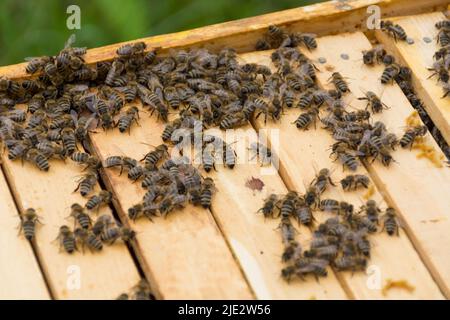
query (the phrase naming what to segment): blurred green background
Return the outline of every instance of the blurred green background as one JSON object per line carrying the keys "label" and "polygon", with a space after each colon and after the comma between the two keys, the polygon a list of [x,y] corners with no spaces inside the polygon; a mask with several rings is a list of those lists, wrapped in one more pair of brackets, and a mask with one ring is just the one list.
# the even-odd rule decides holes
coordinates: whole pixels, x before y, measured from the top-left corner
{"label": "blurred green background", "polygon": [[[22,62],[24,58],[43,55],[53,55],[62,48],[69,35],[75,31],[77,38],[76,46],[96,47],[118,42],[159,34],[169,33],[221,22],[248,17],[265,13],[307,5],[322,1],[314,0],[197,0],[99,0],[0,0],[0,65],[4,65]],[[66,27],[66,20],[69,16],[65,11],[70,4],[75,4],[81,7],[81,30],[70,31]]]}

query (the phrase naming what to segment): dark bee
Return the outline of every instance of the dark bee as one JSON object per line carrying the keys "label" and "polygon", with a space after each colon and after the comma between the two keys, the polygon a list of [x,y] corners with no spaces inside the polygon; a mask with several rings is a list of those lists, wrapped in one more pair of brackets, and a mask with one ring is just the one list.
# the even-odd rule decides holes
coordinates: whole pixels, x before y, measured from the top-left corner
{"label": "dark bee", "polygon": [[363,52],[363,63],[367,65],[372,65],[376,62],[380,63],[383,59],[386,54],[386,50],[384,49],[382,45],[379,45],[370,50],[364,51]]}
{"label": "dark bee", "polygon": [[213,179],[208,177],[205,179],[202,184],[202,188],[200,196],[200,202],[203,208],[210,208],[211,204],[212,196],[214,192],[215,188]]}
{"label": "dark bee", "polygon": [[167,123],[163,131],[161,136],[163,141],[166,142],[171,141],[172,136],[175,131],[176,130],[180,128],[182,123],[181,119],[175,119],[174,121]]}
{"label": "dark bee", "polygon": [[84,197],[86,196],[93,191],[98,179],[98,177],[97,173],[93,172],[87,172],[80,180],[80,181],[77,187],[74,191],[75,192],[79,190],[80,190],[80,194]]}
{"label": "dark bee", "polygon": [[26,72],[30,74],[32,74],[42,70],[44,66],[52,60],[52,58],[47,56],[42,56],[44,57],[30,58],[29,58],[24,59],[28,61],[26,68]]}
{"label": "dark bee", "polygon": [[450,28],[450,20],[441,20],[443,21],[438,21],[435,25],[436,29],[444,29],[442,28],[446,29]]}
{"label": "dark bee", "polygon": [[200,155],[201,155],[202,166],[203,168],[206,172],[210,172],[212,169],[216,170],[215,163],[216,158],[215,153],[215,147],[213,143],[207,143],[203,148],[203,149]]}
{"label": "dark bee", "polygon": [[384,70],[381,76],[381,82],[382,84],[386,84],[390,82],[392,83],[393,82],[395,77],[399,74],[400,70],[400,66],[398,64],[394,63],[389,65],[384,69]]}
{"label": "dark bee", "polygon": [[352,189],[356,190],[359,186],[365,187],[363,188],[368,188],[369,184],[370,184],[370,180],[367,176],[358,174],[356,175],[348,175],[340,181],[341,184],[343,189],[347,191],[351,189]]}
{"label": "dark bee", "polygon": [[335,185],[331,179],[331,174],[329,169],[325,168],[324,168],[319,171],[319,173],[311,183],[311,185],[315,187],[319,193],[323,193],[328,185],[329,183],[333,186],[335,186]]}
{"label": "dark bee", "polygon": [[299,40],[300,38],[301,43],[303,43],[308,50],[314,49],[317,48],[316,35],[311,33],[300,33],[300,35],[298,35]]}
{"label": "dark bee", "polygon": [[83,253],[84,251],[84,247],[86,246],[93,252],[97,251],[101,251],[103,247],[103,245],[100,239],[90,230],[85,229],[81,228],[76,228],[78,229],[75,229],[74,233],[76,240],[80,242]]}
{"label": "dark bee", "polygon": [[137,166],[138,165],[138,161],[129,157],[123,156],[111,156],[106,158],[104,167],[107,168],[116,167],[120,167],[120,174],[122,174],[124,168],[126,168],[129,170]]}
{"label": "dark bee", "polygon": [[143,279],[139,281],[139,283],[133,288],[134,290],[134,299],[137,300],[151,300],[151,291],[150,287],[148,283],[145,279]]}
{"label": "dark bee", "polygon": [[98,236],[102,233],[103,230],[110,227],[114,224],[113,221],[112,217],[108,215],[102,215],[98,217],[92,227],[92,230],[95,235]]}
{"label": "dark bee", "polygon": [[332,199],[325,199],[320,201],[319,208],[320,210],[325,211],[337,213],[340,211],[340,205],[339,201]]}
{"label": "dark bee", "polygon": [[101,205],[105,205],[111,202],[112,198],[112,194],[108,191],[103,190],[99,192],[99,194],[93,196],[89,199],[85,205],[86,209],[91,210],[95,209],[96,208],[98,209]]}
{"label": "dark bee", "polygon": [[121,227],[105,226],[100,236],[102,241],[110,245],[114,244],[118,239],[122,239],[125,242],[127,242],[134,239],[136,234],[134,231],[126,227]]}
{"label": "dark bee", "polygon": [[68,226],[64,225],[62,226],[61,226],[59,230],[59,234],[57,238],[58,241],[59,239],[60,248],[64,248],[64,249],[67,253],[72,254],[77,248],[75,236]]}
{"label": "dark bee", "polygon": [[311,207],[308,206],[304,204],[297,204],[296,208],[295,209],[295,215],[299,223],[307,226],[311,225],[314,219]]}
{"label": "dark bee", "polygon": [[48,171],[50,167],[48,160],[39,150],[32,148],[34,149],[29,149],[26,153],[25,159],[35,164],[40,170],[44,171]]}
{"label": "dark bee", "polygon": [[381,211],[374,200],[368,200],[365,205],[361,206],[360,212],[363,212],[371,222],[378,224],[379,222],[379,215],[381,212]]}
{"label": "dark bee", "polygon": [[402,148],[411,147],[412,147],[413,144],[416,138],[419,137],[424,136],[427,132],[427,127],[425,126],[417,126],[407,130],[400,140],[399,142]]}
{"label": "dark bee", "polygon": [[249,160],[252,160],[257,157],[258,157],[261,162],[261,166],[268,165],[272,162],[272,150],[263,144],[258,142],[252,142],[249,148],[249,150],[253,153],[253,157]]}
{"label": "dark bee", "polygon": [[353,171],[356,171],[359,165],[359,163],[355,156],[348,152],[346,148],[343,146],[339,146],[332,152],[335,154],[342,164],[344,168],[346,167]]}
{"label": "dark bee", "polygon": [[284,217],[288,217],[292,215],[293,215],[296,206],[299,199],[297,192],[293,191],[289,191],[281,201],[280,204],[280,214],[282,218]]}
{"label": "dark bee", "polygon": [[330,78],[332,83],[333,83],[337,90],[343,93],[350,92],[350,90],[346,81],[345,81],[343,76],[338,72],[333,72]]}
{"label": "dark bee", "polygon": [[373,113],[377,113],[381,112],[384,108],[388,108],[380,99],[376,94],[371,91],[367,91],[365,94],[365,97],[361,97],[357,99],[360,100],[367,100],[367,104],[366,108],[370,108]]}
{"label": "dark bee", "polygon": [[156,149],[152,151],[148,153],[147,153],[141,161],[143,160],[146,165],[155,168],[158,162],[162,160],[165,157],[169,155],[168,152],[168,146],[164,144],[162,144],[154,148]]}
{"label": "dark bee", "polygon": [[387,20],[383,20],[380,24],[381,30],[385,32],[389,35],[393,37],[395,41],[400,40],[406,41],[407,37],[406,33],[404,30],[400,25],[392,23],[391,21]]}
{"label": "dark bee", "polygon": [[284,249],[282,256],[282,261],[284,262],[295,261],[301,257],[302,252],[302,248],[300,244],[296,241],[291,241]]}
{"label": "dark bee", "polygon": [[146,49],[146,44],[143,42],[136,42],[136,43],[124,45],[117,49],[116,53],[120,56],[127,57],[141,53]]}
{"label": "dark bee", "polygon": [[139,113],[139,109],[135,106],[131,106],[119,119],[117,125],[119,127],[119,131],[123,133],[124,132],[128,130],[130,131],[130,128],[133,121],[137,122],[138,124]]}
{"label": "dark bee", "polygon": [[35,236],[35,232],[36,226],[37,223],[41,223],[35,209],[31,208],[28,208],[23,215],[22,218],[20,226],[19,233],[23,231],[24,235],[27,240],[32,241]]}
{"label": "dark bee", "polygon": [[85,212],[83,207],[77,203],[73,203],[71,207],[71,212],[70,216],[79,224],[81,228],[85,229],[89,229],[92,223],[90,216],[86,213]]}
{"label": "dark bee", "polygon": [[295,240],[295,235],[297,231],[292,224],[288,217],[284,216],[281,219],[281,224],[280,222],[279,228],[281,232],[282,241],[285,246],[288,246],[291,242]]}
{"label": "dark bee", "polygon": [[367,265],[367,261],[366,259],[362,257],[352,256],[343,256],[338,258],[334,261],[333,265],[338,271],[350,270],[354,272],[357,271],[363,271],[366,269]]}
{"label": "dark bee", "polygon": [[74,130],[72,128],[66,127],[61,130],[61,138],[67,155],[70,155],[77,150],[76,138]]}
{"label": "dark bee", "polygon": [[273,194],[269,195],[264,201],[264,203],[263,207],[258,210],[258,212],[262,212],[265,218],[269,218],[267,217],[273,218],[274,216],[275,211],[277,207],[278,198],[277,195]]}
{"label": "dark bee", "polygon": [[382,218],[383,220],[383,230],[386,230],[387,234],[391,236],[395,234],[399,235],[399,228],[396,216],[396,210],[390,207],[386,209],[385,213]]}

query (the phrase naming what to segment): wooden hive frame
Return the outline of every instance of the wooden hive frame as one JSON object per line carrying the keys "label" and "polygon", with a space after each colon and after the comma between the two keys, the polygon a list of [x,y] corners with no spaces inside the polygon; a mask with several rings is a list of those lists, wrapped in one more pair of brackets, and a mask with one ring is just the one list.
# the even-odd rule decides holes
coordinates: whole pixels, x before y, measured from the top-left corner
{"label": "wooden hive frame", "polygon": [[[329,277],[319,282],[311,281],[287,284],[279,278],[281,248],[275,224],[255,214],[267,193],[283,193],[290,188],[302,192],[315,173],[310,168],[335,167],[325,150],[331,144],[330,137],[319,127],[313,136],[298,131],[291,123],[297,114],[290,109],[278,124],[255,121],[243,130],[280,129],[281,144],[277,151],[280,161],[279,173],[263,175],[258,164],[238,165],[233,171],[222,168],[211,174],[219,190],[209,211],[189,207],[181,213],[153,222],[140,221],[135,225],[127,219],[126,210],[142,196],[142,189],[132,186],[114,170],[104,169],[101,173],[105,187],[114,193],[113,209],[123,224],[133,226],[138,232],[137,241],[129,248],[120,245],[96,256],[89,254],[70,257],[59,254],[52,241],[71,203],[82,200],[71,192],[79,170],[72,164],[52,163],[52,170],[47,173],[38,172],[28,165],[10,161],[3,155],[2,169],[4,175],[0,175],[1,225],[0,243],[11,243],[10,250],[1,254],[18,256],[18,268],[10,270],[4,259],[0,259],[0,278],[8,290],[0,290],[0,298],[74,299],[79,298],[103,299],[115,297],[133,286],[142,275],[149,280],[156,298],[237,299],[387,299],[450,298],[450,273],[448,269],[450,238],[450,207],[445,197],[450,190],[450,176],[446,168],[437,168],[423,160],[417,160],[414,152],[400,150],[396,154],[399,165],[387,170],[378,164],[365,164],[360,171],[370,176],[376,188],[374,196],[384,206],[394,206],[400,214],[405,228],[398,239],[379,236],[371,262],[382,270],[382,282],[406,278],[416,289],[412,292],[394,289],[386,295],[381,288],[368,288],[366,274],[335,273],[330,270]],[[211,50],[219,50],[225,46],[236,48],[244,61],[257,62],[272,67],[269,52],[252,52],[256,41],[271,23],[294,31],[313,32],[319,35],[318,49],[308,54],[314,59],[325,57],[329,66],[348,77],[353,94],[358,96],[360,88],[371,86],[383,91],[384,103],[397,106],[386,111],[380,117],[391,129],[400,134],[406,117],[414,110],[396,84],[383,89],[379,85],[380,68],[364,68],[356,60],[361,58],[361,51],[372,46],[364,34],[368,5],[379,5],[383,17],[425,14],[398,19],[400,24],[404,21],[406,31],[419,39],[434,21],[441,17],[447,1],[360,0],[356,1],[332,1],[177,33],[141,39],[149,48],[161,47],[162,52],[175,48],[205,47]],[[448,141],[449,103],[436,98],[436,83],[424,81],[422,70],[426,63],[421,46],[406,47],[376,31],[374,36],[414,71],[414,83],[420,96],[426,102],[428,113]],[[154,145],[161,144],[162,123],[144,115],[138,127],[133,127],[130,136],[115,132],[90,134],[91,150],[103,160],[108,156],[122,152],[138,159],[147,151],[142,142]],[[36,207],[45,218],[36,241],[29,246],[10,229],[19,221],[14,215],[31,206]],[[85,58],[90,63],[112,59],[122,43],[89,50]],[[80,267],[83,273],[81,288],[67,291],[68,268],[74,265]],[[20,80],[29,77],[25,72],[25,64],[0,67],[0,75]],[[253,192],[243,185],[250,176],[259,178],[266,184],[263,192]],[[358,204],[363,195],[345,193],[335,189],[328,195]],[[323,69],[319,74],[319,84],[326,88],[329,72]],[[303,226],[300,230],[301,242],[307,241],[309,230]],[[342,45],[351,59],[345,62],[339,56]],[[416,20],[426,24],[425,29],[413,27]],[[340,179],[344,173],[338,167],[332,173]],[[441,153],[433,139],[428,135],[427,140]],[[364,105],[352,102],[358,109]],[[244,130],[236,136],[243,139]],[[238,153],[238,157],[247,157],[245,153]],[[432,55],[432,48],[424,52]],[[412,193],[418,200],[412,202]],[[28,181],[41,181],[37,185]],[[318,221],[326,217],[319,214]]]}

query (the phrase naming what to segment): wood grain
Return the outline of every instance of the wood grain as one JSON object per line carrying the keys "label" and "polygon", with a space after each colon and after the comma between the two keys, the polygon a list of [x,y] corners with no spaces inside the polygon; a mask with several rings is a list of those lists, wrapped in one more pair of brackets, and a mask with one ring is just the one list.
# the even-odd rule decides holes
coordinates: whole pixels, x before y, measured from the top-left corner
{"label": "wood grain", "polygon": [[0,172],[0,224],[1,228],[0,237],[0,273],[0,299],[4,300],[21,299],[49,299],[50,297],[44,278],[30,244],[22,235],[18,237],[18,227],[20,224],[20,217],[4,177],[3,173]]}

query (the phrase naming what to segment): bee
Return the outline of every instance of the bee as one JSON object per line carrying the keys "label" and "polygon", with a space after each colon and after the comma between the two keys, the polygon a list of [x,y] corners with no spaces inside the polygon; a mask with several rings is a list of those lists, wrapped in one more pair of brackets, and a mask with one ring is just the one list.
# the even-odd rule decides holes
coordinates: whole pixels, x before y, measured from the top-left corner
{"label": "bee", "polygon": [[44,171],[48,171],[50,167],[48,160],[39,150],[32,148],[27,151],[25,156],[26,160],[27,160],[35,164],[40,170]]}
{"label": "bee", "polygon": [[435,25],[436,29],[446,29],[450,28],[450,20],[440,20],[442,21],[438,21]]}
{"label": "bee", "polygon": [[436,74],[438,77],[438,81],[440,81],[444,83],[446,83],[449,81],[450,77],[448,69],[449,68],[442,63],[440,62],[435,62],[432,68],[428,68],[428,70],[433,71],[435,71],[427,78],[431,78],[435,76]]}
{"label": "bee", "polygon": [[339,201],[332,199],[323,199],[325,200],[321,200],[319,204],[319,208],[321,211],[325,211],[337,213],[340,211],[340,205]]}
{"label": "bee", "polygon": [[153,221],[151,217],[156,216],[156,209],[147,207],[142,203],[140,203],[133,206],[128,209],[128,217],[132,220],[134,221],[142,215],[143,215],[151,221]]}
{"label": "bee", "polygon": [[138,87],[138,94],[143,103],[147,104],[147,105],[151,106],[152,110],[152,115],[155,110],[158,112],[158,118],[160,118],[165,122],[169,121],[168,120],[168,110],[167,106],[163,103],[162,98],[160,97],[155,93],[143,86],[139,84],[138,83],[137,89]]}
{"label": "bee", "polygon": [[329,169],[325,168],[322,168],[311,183],[318,191],[319,193],[323,193],[325,190],[328,184],[330,184],[333,186],[335,186],[334,182],[331,179],[331,174]]}
{"label": "bee", "polygon": [[346,81],[345,81],[343,76],[338,72],[333,72],[330,78],[332,83],[333,83],[337,90],[341,92],[342,93],[350,92],[350,90]]}
{"label": "bee", "polygon": [[249,148],[250,151],[254,153],[254,156],[249,160],[253,160],[253,159],[258,156],[261,162],[261,166],[267,165],[271,163],[272,161],[272,156],[271,149],[264,145],[264,144],[257,142],[252,142]]}
{"label": "bee", "polygon": [[136,106],[132,106],[120,117],[117,123],[118,128],[119,126],[119,131],[122,133],[126,131],[127,129],[130,133],[130,128],[133,121],[137,122],[138,124],[139,114],[139,110]]}
{"label": "bee", "polygon": [[281,222],[278,228],[280,229],[281,233],[282,241],[285,246],[288,246],[291,242],[295,240],[295,235],[297,231],[294,227],[289,219],[289,217],[283,216],[282,215]]}
{"label": "bee", "polygon": [[169,156],[168,150],[168,146],[164,144],[160,144],[162,145],[156,146],[154,150],[148,153],[141,159],[147,166],[155,168],[158,162],[164,158],[164,157]]}
{"label": "bee", "polygon": [[222,120],[221,120],[219,125],[222,130],[232,129],[238,127],[245,125],[248,123],[248,119],[245,113],[243,112],[235,112],[237,113],[229,114],[225,115]]}
{"label": "bee", "polygon": [[70,157],[72,161],[82,164],[86,164],[90,158],[92,156],[88,153],[79,151],[75,151],[77,152],[72,153]]}
{"label": "bee", "polygon": [[448,46],[450,43],[450,32],[448,28],[442,28],[438,33],[437,38],[437,42],[443,47]]}
{"label": "bee", "polygon": [[279,27],[274,25],[270,25],[268,28],[267,34],[269,42],[272,48],[276,48],[280,47],[284,39],[286,39],[287,35],[285,31]]}
{"label": "bee", "polygon": [[284,197],[281,201],[280,206],[281,204],[280,210],[280,214],[282,218],[291,216],[294,212],[299,199],[297,192],[293,191],[289,191]]}
{"label": "bee", "polygon": [[382,84],[386,84],[390,82],[393,83],[394,79],[400,72],[400,66],[396,63],[392,63],[385,68],[381,76],[381,82]]}
{"label": "bee", "polygon": [[367,100],[367,104],[366,109],[370,107],[372,113],[377,113],[381,112],[384,108],[388,108],[380,99],[376,94],[371,91],[367,91],[365,94],[365,97],[361,97],[357,99],[360,100]]}
{"label": "bee", "polygon": [[314,49],[317,48],[316,35],[311,33],[300,33],[298,36],[298,37],[302,44],[303,43],[308,50]]}
{"label": "bee", "polygon": [[311,207],[308,206],[304,204],[300,205],[297,204],[296,208],[295,209],[295,215],[299,223],[307,226],[311,225],[314,219]]}
{"label": "bee", "polygon": [[172,86],[167,86],[169,87],[165,87],[163,91],[164,93],[164,97],[167,102],[171,108],[176,109],[178,109],[181,103],[181,100],[179,96],[178,92],[176,88]]}
{"label": "bee", "polygon": [[170,141],[174,132],[181,127],[182,123],[181,119],[179,118],[173,121],[168,123],[165,127],[161,136],[162,140],[165,142],[166,142]]}
{"label": "bee", "polygon": [[147,46],[144,42],[138,42],[131,44],[127,44],[122,46],[116,50],[117,55],[124,57],[130,57],[130,56],[138,54],[143,53]]}
{"label": "bee", "polygon": [[427,127],[425,126],[417,126],[407,130],[403,136],[401,138],[399,142],[402,148],[411,147],[412,149],[412,146],[416,138],[419,137],[424,136],[427,132]]}
{"label": "bee", "polygon": [[382,218],[383,220],[383,230],[386,230],[387,234],[391,236],[395,234],[399,235],[399,227],[396,216],[396,212],[394,208],[388,207],[385,212],[385,213]]}
{"label": "bee", "polygon": [[397,41],[397,39],[405,41],[407,38],[406,32],[404,30],[401,26],[397,24],[393,24],[392,22],[388,20],[383,20],[385,21],[381,21],[380,25],[381,29],[382,30],[391,36],[394,37],[394,40]]}
{"label": "bee", "polygon": [[28,140],[21,140],[16,142],[15,142],[13,146],[9,148],[8,159],[10,160],[14,160],[25,156],[32,145],[31,144]]}
{"label": "bee", "polygon": [[61,129],[61,138],[67,155],[70,155],[76,151],[77,149],[76,139],[75,132],[72,128],[68,127]]}
{"label": "bee", "polygon": [[212,196],[215,190],[215,187],[213,179],[209,177],[207,177],[203,182],[200,197],[200,202],[203,208],[208,209],[206,208],[210,208],[211,204]]}
{"label": "bee", "polygon": [[295,261],[300,258],[301,258],[302,252],[302,248],[298,241],[292,241],[285,247],[282,256],[282,261],[284,262]]}
{"label": "bee", "polygon": [[74,234],[70,229],[68,226],[64,225],[60,227],[58,237],[55,239],[59,240],[59,242],[60,248],[64,248],[64,249],[67,253],[71,254],[76,250],[77,250],[76,240]]}
{"label": "bee", "polygon": [[270,194],[264,201],[263,207],[258,210],[257,212],[262,212],[265,218],[269,218],[267,217],[273,218],[274,216],[275,211],[277,208],[278,196],[274,194]]}
{"label": "bee", "polygon": [[119,227],[105,225],[100,235],[101,240],[105,243],[109,244],[110,245],[114,244],[119,238],[126,242],[131,240],[135,238],[135,232],[132,230],[126,227]]}
{"label": "bee", "polygon": [[203,168],[206,172],[210,172],[212,168],[213,169],[216,170],[215,163],[216,158],[215,153],[215,147],[213,143],[207,143],[203,148],[203,149],[201,153],[201,159]]}
{"label": "bee", "polygon": [[81,228],[85,229],[89,229],[92,224],[92,223],[91,219],[89,215],[85,213],[84,209],[80,204],[76,203],[75,203],[71,205],[71,212],[70,217],[74,218],[76,224],[77,221]]}
{"label": "bee", "polygon": [[134,299],[137,300],[151,300],[151,291],[150,287],[148,283],[145,279],[141,279],[138,284],[134,287]]}
{"label": "bee", "polygon": [[90,171],[92,172],[87,172],[80,180],[77,187],[74,191],[75,192],[79,190],[80,190],[80,194],[84,197],[88,195],[88,194],[92,192],[98,180],[98,175],[96,172]]}
{"label": "bee", "polygon": [[126,168],[129,170],[137,166],[138,165],[138,161],[132,158],[124,156],[111,156],[106,158],[104,167],[107,168],[116,167],[120,167],[120,174],[122,174],[124,168]]}
{"label": "bee", "polygon": [[92,231],[96,236],[100,236],[102,232],[104,229],[112,227],[113,223],[113,220],[111,216],[105,214],[98,217],[92,227]]}
{"label": "bee", "polygon": [[370,180],[367,176],[358,174],[354,175],[348,175],[340,181],[342,187],[345,191],[349,191],[351,189],[355,190],[360,186],[365,187],[363,188],[368,188],[369,184],[370,184]]}
{"label": "bee", "polygon": [[304,252],[304,256],[308,258],[317,258],[326,260],[330,261],[337,257],[338,251],[338,246],[333,244],[329,245],[328,245],[316,248],[311,248],[308,250]]}
{"label": "bee", "polygon": [[359,165],[359,164],[355,156],[347,151],[347,149],[342,145],[338,145],[333,152],[333,153],[337,155],[337,159],[339,159],[343,166],[343,168],[347,167],[348,168],[352,171],[356,171]]}
{"label": "bee", "polygon": [[105,205],[110,203],[112,199],[112,195],[110,191],[101,190],[98,194],[93,196],[89,199],[85,205],[86,209],[91,210],[95,209],[96,208],[98,209],[101,205]]}
{"label": "bee", "polygon": [[354,272],[357,271],[363,271],[366,269],[367,265],[367,259],[362,257],[354,256],[343,256],[338,258],[334,261],[333,265],[338,271],[350,270]]}
{"label": "bee", "polygon": [[28,63],[26,67],[26,72],[30,74],[33,74],[37,72],[42,70],[46,64],[52,61],[52,58],[48,56],[42,56],[44,57],[28,58],[24,59],[29,62]]}
{"label": "bee", "polygon": [[36,225],[37,223],[41,223],[35,209],[31,208],[28,208],[23,215],[20,226],[19,233],[23,231],[24,235],[27,240],[32,241],[35,236]]}
{"label": "bee", "polygon": [[365,205],[361,206],[360,211],[365,213],[367,217],[372,223],[376,223],[378,226],[379,220],[379,214],[381,213],[381,209],[377,206],[377,203],[373,200],[368,200]]}
{"label": "bee", "polygon": [[74,235],[76,240],[81,244],[82,251],[84,252],[84,247],[87,246],[92,252],[97,251],[101,251],[103,247],[103,245],[100,239],[94,234],[92,230],[88,230],[83,228],[76,228],[74,231]]}
{"label": "bee", "polygon": [[373,49],[365,51],[363,51],[363,63],[367,65],[372,65],[376,62],[380,63],[383,59],[386,54],[386,50],[384,49],[382,45],[378,45],[373,48]]}

